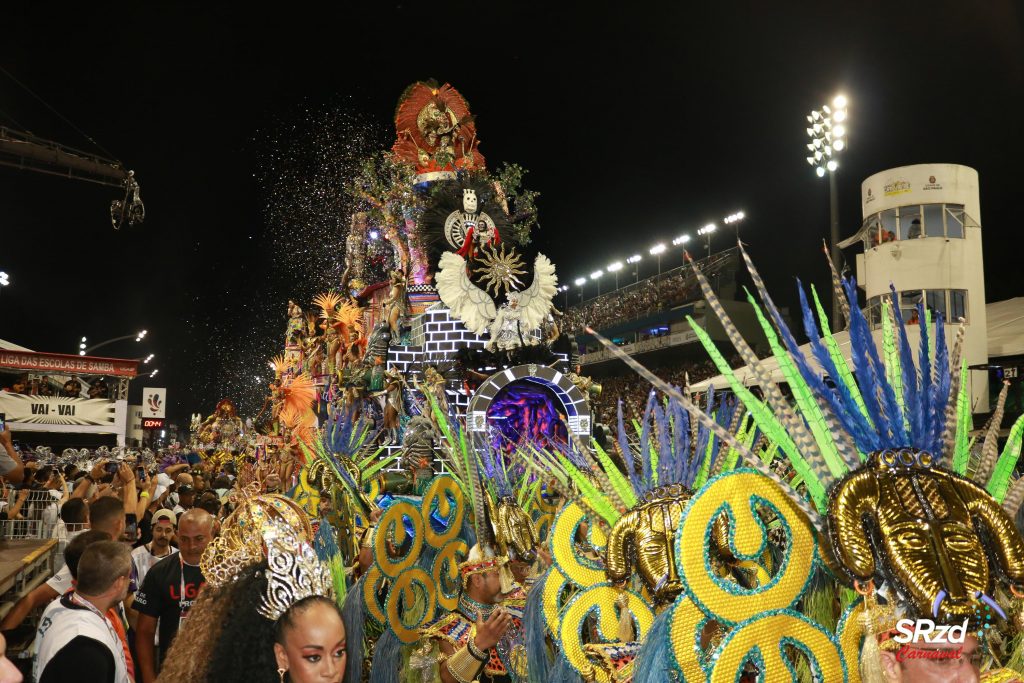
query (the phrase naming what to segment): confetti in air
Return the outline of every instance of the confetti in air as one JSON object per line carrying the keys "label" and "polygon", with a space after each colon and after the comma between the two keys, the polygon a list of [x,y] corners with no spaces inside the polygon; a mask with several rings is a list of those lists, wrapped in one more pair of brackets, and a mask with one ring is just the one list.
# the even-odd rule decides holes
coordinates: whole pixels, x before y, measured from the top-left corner
{"label": "confetti in air", "polygon": [[[212,369],[192,388],[191,405],[210,411],[219,399],[230,396],[243,416],[256,416],[269,393],[267,363],[283,347],[289,299],[306,309],[311,309],[315,293],[338,287],[344,266],[344,244],[351,215],[358,208],[345,186],[359,171],[361,160],[388,144],[386,131],[350,106],[335,104],[321,107],[305,106],[287,115],[280,116],[253,140],[257,161],[254,175],[260,190],[263,225],[256,233],[258,261],[244,266],[262,271],[255,287],[249,284],[222,292],[223,308],[218,314],[189,322],[191,341],[205,356],[203,365]],[[368,258],[388,246],[381,239],[368,247]]]}

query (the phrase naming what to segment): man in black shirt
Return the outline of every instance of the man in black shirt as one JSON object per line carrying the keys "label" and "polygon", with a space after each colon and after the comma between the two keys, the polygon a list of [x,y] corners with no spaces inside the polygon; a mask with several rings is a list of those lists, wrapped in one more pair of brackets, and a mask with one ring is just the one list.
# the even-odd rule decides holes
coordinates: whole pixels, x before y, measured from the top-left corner
{"label": "man in black shirt", "polygon": [[204,510],[196,508],[185,512],[178,521],[177,537],[179,544],[179,552],[156,563],[148,572],[142,586],[135,596],[134,607],[139,613],[135,642],[138,659],[137,669],[141,673],[142,683],[154,683],[159,666],[154,645],[154,634],[159,629],[160,663],[188,613],[205,581],[199,566],[202,554],[213,537],[214,517]]}

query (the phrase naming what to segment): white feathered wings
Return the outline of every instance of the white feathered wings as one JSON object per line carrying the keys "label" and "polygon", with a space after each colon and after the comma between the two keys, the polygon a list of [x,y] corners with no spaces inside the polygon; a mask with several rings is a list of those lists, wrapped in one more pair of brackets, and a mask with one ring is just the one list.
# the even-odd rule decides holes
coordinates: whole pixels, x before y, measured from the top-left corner
{"label": "white feathered wings", "polygon": [[[485,335],[491,323],[498,315],[494,301],[489,294],[475,285],[469,278],[466,271],[466,261],[455,252],[444,252],[441,257],[436,278],[436,288],[442,301],[450,310],[452,315],[459,320],[476,335]],[[522,321],[527,331],[539,327],[551,309],[553,298],[557,292],[557,278],[554,266],[546,256],[538,254],[534,262],[534,272],[532,284],[520,293],[518,307],[522,314]]]}

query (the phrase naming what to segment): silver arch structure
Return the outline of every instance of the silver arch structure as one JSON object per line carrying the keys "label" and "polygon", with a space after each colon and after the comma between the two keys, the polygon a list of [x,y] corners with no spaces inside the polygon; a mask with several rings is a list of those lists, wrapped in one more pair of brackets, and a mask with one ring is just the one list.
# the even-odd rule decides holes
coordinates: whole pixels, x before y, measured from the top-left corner
{"label": "silver arch structure", "polygon": [[545,365],[527,364],[513,367],[497,372],[482,383],[469,401],[466,414],[468,432],[475,437],[487,433],[487,412],[490,405],[501,389],[516,381],[532,382],[550,389],[558,398],[565,410],[567,431],[571,442],[575,436],[585,447],[589,446],[592,422],[589,404],[584,394],[562,373]]}

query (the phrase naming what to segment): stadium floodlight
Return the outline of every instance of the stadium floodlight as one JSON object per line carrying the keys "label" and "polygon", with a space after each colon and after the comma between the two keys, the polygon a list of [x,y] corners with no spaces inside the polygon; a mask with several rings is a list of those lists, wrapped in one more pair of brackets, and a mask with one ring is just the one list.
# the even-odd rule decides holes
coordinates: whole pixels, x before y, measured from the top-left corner
{"label": "stadium floodlight", "polygon": [[598,269],[590,274],[590,279],[595,280],[599,279],[604,274],[603,270]]}
{"label": "stadium floodlight", "polygon": [[676,237],[672,242],[673,246],[678,246],[685,243],[690,241],[691,237],[687,234]]}
{"label": "stadium floodlight", "polygon": [[745,218],[745,213],[742,211],[738,211],[726,217],[723,221],[725,224],[734,225],[735,227],[736,240],[739,241],[739,228],[740,224]]}
{"label": "stadium floodlight", "polygon": [[712,234],[718,229],[715,223],[709,223],[698,230],[698,235],[706,238],[707,257],[710,258],[711,252],[711,248]]}
{"label": "stadium floodlight", "polygon": [[656,256],[657,259],[658,275],[660,278],[661,272],[661,255],[665,252],[666,248],[665,243],[659,243],[651,248],[649,251],[650,254]]}
{"label": "stadium floodlight", "polygon": [[[846,121],[850,118],[846,107],[849,103],[845,95],[839,94],[831,99],[830,106],[826,103],[821,109],[825,116],[812,111],[808,118],[816,122],[821,119],[821,130],[814,126],[806,129],[814,149],[814,164],[814,172],[820,179],[828,175],[828,206],[831,219],[831,257],[841,271],[843,255],[839,248],[839,202],[836,186],[836,172],[839,167],[838,154],[846,150],[847,140]],[[840,315],[839,302],[833,300],[833,330],[840,330]]]}
{"label": "stadium floodlight", "polygon": [[581,287],[585,284],[587,280],[583,277],[580,277],[575,279],[574,284],[577,286]]}
{"label": "stadium floodlight", "polygon": [[0,271],[0,286],[8,286],[10,283],[10,278],[9,274],[3,271]]}
{"label": "stadium floodlight", "polygon": [[623,263],[620,261],[616,261],[607,267],[607,272],[614,273],[615,281],[615,289],[618,289],[619,284],[618,280],[619,274],[623,267]]}
{"label": "stadium floodlight", "polygon": [[628,264],[633,264],[638,262],[642,260],[642,256],[640,254],[636,254],[626,259]]}

